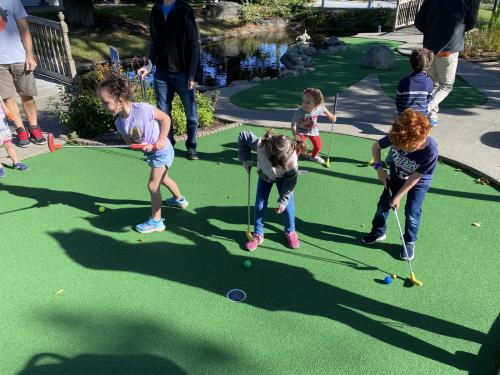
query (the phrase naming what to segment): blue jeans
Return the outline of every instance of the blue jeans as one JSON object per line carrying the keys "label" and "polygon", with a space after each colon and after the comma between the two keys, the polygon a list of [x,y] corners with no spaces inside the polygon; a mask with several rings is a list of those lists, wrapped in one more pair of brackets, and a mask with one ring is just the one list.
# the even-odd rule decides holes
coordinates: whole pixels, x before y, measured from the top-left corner
{"label": "blue jeans", "polygon": [[[255,217],[254,228],[254,232],[261,235],[263,234],[264,224],[264,213],[268,204],[268,200],[273,183],[269,183],[259,177],[257,188],[255,208],[254,213]],[[283,211],[285,232],[288,233],[295,231],[295,216],[294,197],[293,192],[290,196],[289,202],[284,212]],[[282,182],[275,182],[280,193],[282,190]]]}
{"label": "blue jeans", "polygon": [[[405,229],[404,238],[405,242],[416,242],[420,223],[421,213],[421,207],[426,193],[429,187],[428,185],[415,185],[407,194],[407,198],[405,206]],[[389,215],[390,207],[390,198],[388,193],[384,188],[384,190],[380,197],[375,215],[372,222],[372,229],[371,233],[380,236],[386,233],[386,221]],[[389,184],[393,196],[399,191],[406,181],[402,180],[392,175]]]}
{"label": "blue jeans", "polygon": [[[184,73],[175,73],[157,69],[154,75],[154,83],[156,99],[158,108],[170,116],[172,107],[172,103],[175,92],[179,95],[185,111],[187,124],[187,139],[185,145],[188,150],[192,149],[196,151],[196,134],[198,126],[198,121],[197,106],[195,96],[195,90],[188,90],[188,76]],[[171,126],[168,136],[173,146],[175,143],[173,136],[173,126]]]}

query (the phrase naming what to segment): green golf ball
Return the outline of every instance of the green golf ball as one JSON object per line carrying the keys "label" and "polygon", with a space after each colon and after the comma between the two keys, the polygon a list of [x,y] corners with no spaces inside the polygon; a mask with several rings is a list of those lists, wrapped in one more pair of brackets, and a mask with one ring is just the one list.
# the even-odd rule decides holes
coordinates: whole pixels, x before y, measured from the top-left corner
{"label": "green golf ball", "polygon": [[248,259],[244,261],[243,264],[245,268],[251,268],[252,264],[251,260],[248,260]]}

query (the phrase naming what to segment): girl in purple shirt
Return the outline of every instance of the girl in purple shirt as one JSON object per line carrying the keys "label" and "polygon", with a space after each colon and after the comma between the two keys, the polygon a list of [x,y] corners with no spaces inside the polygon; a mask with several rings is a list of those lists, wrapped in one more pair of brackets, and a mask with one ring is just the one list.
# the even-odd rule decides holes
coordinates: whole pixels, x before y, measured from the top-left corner
{"label": "girl in purple shirt", "polygon": [[143,233],[160,232],[165,230],[164,220],[161,216],[162,200],[160,188],[163,183],[174,196],[166,200],[166,205],[171,207],[184,208],[188,207],[188,202],[181,194],[176,182],[167,175],[174,159],[174,149],[167,137],[171,124],[170,117],[160,110],[146,103],[133,102],[133,91],[128,81],[122,77],[113,77],[102,82],[99,86],[97,92],[103,106],[109,113],[116,115],[115,126],[127,144],[136,143],[144,144],[144,152],[151,170],[148,186],[151,197],[151,216],[146,222],[139,224],[135,227],[138,232]]}

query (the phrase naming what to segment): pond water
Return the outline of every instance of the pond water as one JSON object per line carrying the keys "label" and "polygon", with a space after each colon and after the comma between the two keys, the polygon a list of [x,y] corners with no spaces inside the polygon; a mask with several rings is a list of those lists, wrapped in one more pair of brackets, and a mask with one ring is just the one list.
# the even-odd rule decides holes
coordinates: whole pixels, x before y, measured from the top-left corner
{"label": "pond water", "polygon": [[264,33],[250,37],[232,38],[227,39],[202,46],[200,66],[201,64],[200,80],[199,84],[211,87],[224,87],[236,80],[248,80],[254,77],[276,77],[283,66],[280,62],[280,58],[288,50],[288,45],[294,41],[294,37],[283,32],[279,33]]}

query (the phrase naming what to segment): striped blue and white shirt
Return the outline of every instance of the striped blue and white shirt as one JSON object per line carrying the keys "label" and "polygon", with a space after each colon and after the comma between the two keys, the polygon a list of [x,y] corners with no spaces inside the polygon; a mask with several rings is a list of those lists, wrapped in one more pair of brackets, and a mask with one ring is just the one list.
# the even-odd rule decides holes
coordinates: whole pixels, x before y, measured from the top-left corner
{"label": "striped blue and white shirt", "polygon": [[397,88],[396,105],[398,113],[402,113],[405,109],[409,108],[415,111],[421,112],[428,116],[428,106],[432,98],[434,89],[432,79],[428,77],[426,73],[422,72],[417,73],[413,73],[409,76],[402,79],[399,83]]}

